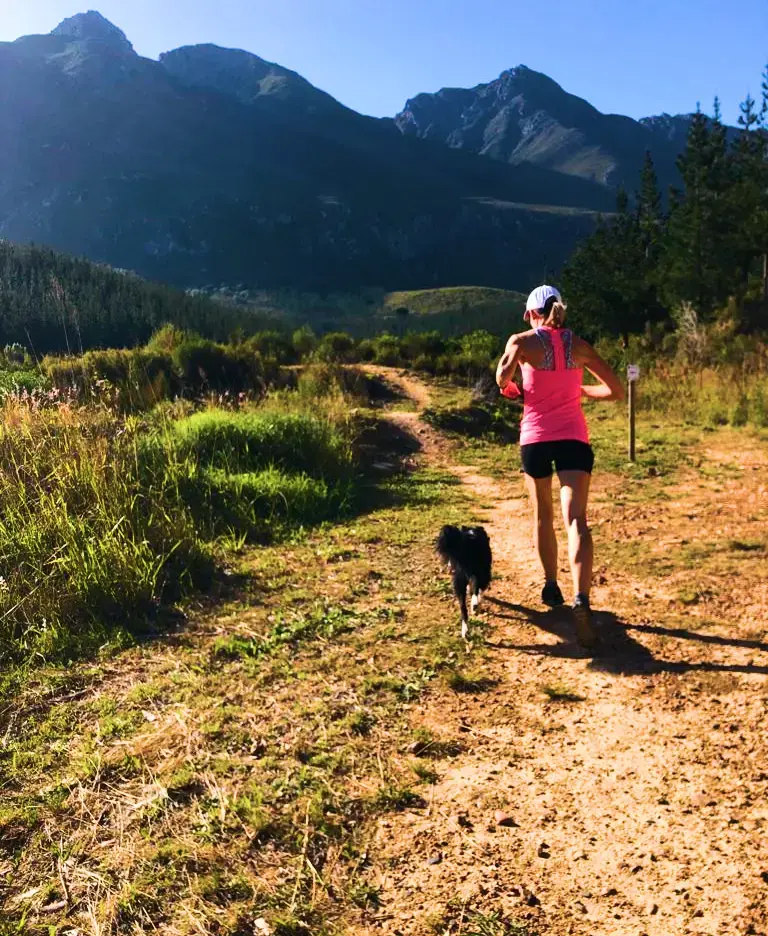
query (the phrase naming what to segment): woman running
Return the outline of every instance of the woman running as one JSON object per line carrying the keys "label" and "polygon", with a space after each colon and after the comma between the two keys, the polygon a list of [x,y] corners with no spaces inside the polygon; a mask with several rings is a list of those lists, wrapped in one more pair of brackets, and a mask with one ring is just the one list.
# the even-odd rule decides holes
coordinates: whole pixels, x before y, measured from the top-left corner
{"label": "woman running", "polygon": [[[593,647],[596,637],[591,618],[590,599],[593,559],[593,543],[587,520],[587,502],[594,457],[581,404],[581,399],[620,400],[624,399],[624,387],[610,367],[588,343],[563,327],[567,309],[557,289],[543,284],[528,296],[524,318],[531,326],[531,330],[511,336],[498,366],[496,378],[503,395],[513,398],[523,395],[524,410],[520,435],[522,468],[534,515],[534,538],[545,576],[542,601],[550,607],[562,605],[565,599],[557,582],[557,542],[553,522],[552,483],[553,463],[560,482],[562,512],[568,535],[569,557],[575,593],[574,612],[578,642],[587,647]],[[583,385],[584,367],[599,381],[596,385]],[[512,380],[519,365],[522,372],[522,390]]]}

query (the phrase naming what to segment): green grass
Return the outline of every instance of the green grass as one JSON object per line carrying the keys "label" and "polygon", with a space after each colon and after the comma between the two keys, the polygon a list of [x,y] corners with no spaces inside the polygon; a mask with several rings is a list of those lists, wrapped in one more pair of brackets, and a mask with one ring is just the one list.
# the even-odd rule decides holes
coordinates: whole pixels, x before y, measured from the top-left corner
{"label": "green grass", "polygon": [[497,681],[476,673],[466,673],[458,671],[452,671],[446,675],[446,685],[454,692],[468,694],[477,694],[487,692],[494,688],[497,684]]}
{"label": "green grass", "polygon": [[295,473],[303,473],[315,478],[338,478],[352,469],[352,456],[350,443],[329,420],[306,412],[283,413],[266,410],[248,411],[207,410],[174,423],[171,428],[171,438],[182,458],[191,458],[209,468],[235,475],[272,467]]}
{"label": "green grass", "polygon": [[460,933],[464,936],[538,936],[537,932],[524,923],[513,920],[497,911],[486,912],[468,907],[466,902],[454,897],[443,913],[431,916],[426,922],[431,932],[438,936],[447,933]]}
{"label": "green grass", "polygon": [[281,647],[288,645],[294,646],[301,641],[321,638],[325,640],[331,640],[350,631],[361,623],[361,616],[341,607],[327,606],[320,605],[308,613],[296,613],[278,616],[271,628],[263,637],[244,637],[236,635],[219,638],[213,644],[212,652],[214,657],[224,660],[252,659],[266,655]]}
{"label": "green grass", "polygon": [[433,785],[439,782],[440,776],[436,770],[427,763],[416,761],[411,764],[411,768],[420,781],[428,784]]}
{"label": "green grass", "polygon": [[423,799],[416,793],[408,787],[403,787],[392,784],[387,784],[378,790],[373,801],[374,808],[380,811],[401,811],[412,808],[418,808],[424,805]]}
{"label": "green grass", "polygon": [[410,291],[399,291],[386,294],[383,301],[383,309],[392,312],[401,308],[407,308],[411,314],[424,315],[466,312],[471,309],[473,313],[494,312],[498,311],[510,315],[522,315],[525,298],[521,293],[507,290],[484,287],[460,286]]}
{"label": "green grass", "polygon": [[585,701],[585,697],[575,692],[564,686],[551,684],[553,685],[545,685],[541,687],[542,693],[547,697],[550,702],[571,703],[576,703]]}

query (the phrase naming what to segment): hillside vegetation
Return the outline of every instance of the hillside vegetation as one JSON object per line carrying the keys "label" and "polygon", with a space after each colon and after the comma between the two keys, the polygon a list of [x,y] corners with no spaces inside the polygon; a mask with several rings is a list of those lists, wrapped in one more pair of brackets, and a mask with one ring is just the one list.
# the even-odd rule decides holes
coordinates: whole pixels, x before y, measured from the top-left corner
{"label": "hillside vegetation", "polygon": [[252,290],[221,289],[188,293],[121,271],[39,247],[17,245],[0,241],[0,346],[18,344],[40,357],[48,352],[77,354],[92,349],[130,347],[145,343],[156,330],[166,324],[193,331],[206,338],[221,341],[238,334],[248,336],[268,328],[279,328],[289,335],[292,329],[308,323],[318,332],[345,329],[359,337],[372,336],[384,327],[412,330],[438,330],[450,336],[478,328],[504,333],[512,328],[521,315],[523,296],[514,292],[483,287],[459,287],[387,293],[382,289],[372,288],[355,293],[320,294],[295,290]]}
{"label": "hillside vegetation", "polygon": [[384,309],[395,311],[406,309],[410,314],[423,315],[466,313],[481,314],[511,313],[521,311],[521,305],[525,300],[525,295],[513,291],[477,286],[461,286],[431,289],[391,292],[385,295],[383,302]]}
{"label": "hillside vegetation", "polygon": [[265,325],[267,318],[249,310],[213,301],[205,296],[191,296],[180,290],[147,281],[135,275],[40,247],[16,245],[0,240],[0,345],[21,344],[37,357],[53,351],[77,353],[97,347],[124,347],[146,342],[155,330],[167,323],[194,330],[211,338],[226,338],[239,327],[254,330]]}

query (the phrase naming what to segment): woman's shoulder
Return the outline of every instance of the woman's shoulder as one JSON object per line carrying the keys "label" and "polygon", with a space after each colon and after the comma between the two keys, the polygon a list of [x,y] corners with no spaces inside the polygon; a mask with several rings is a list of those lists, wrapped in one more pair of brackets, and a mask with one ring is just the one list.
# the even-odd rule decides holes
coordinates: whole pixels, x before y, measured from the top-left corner
{"label": "woman's shoulder", "polygon": [[515,341],[519,343],[523,343],[526,341],[536,337],[537,335],[537,329],[530,329],[525,331],[513,334],[510,339],[511,341]]}
{"label": "woman's shoulder", "polygon": [[594,357],[594,350],[592,346],[588,341],[572,332],[572,355],[580,364],[590,360]]}
{"label": "woman's shoulder", "polygon": [[536,335],[535,330],[529,330],[524,332],[514,333],[508,339],[506,346],[508,350],[517,347],[524,347],[531,337]]}

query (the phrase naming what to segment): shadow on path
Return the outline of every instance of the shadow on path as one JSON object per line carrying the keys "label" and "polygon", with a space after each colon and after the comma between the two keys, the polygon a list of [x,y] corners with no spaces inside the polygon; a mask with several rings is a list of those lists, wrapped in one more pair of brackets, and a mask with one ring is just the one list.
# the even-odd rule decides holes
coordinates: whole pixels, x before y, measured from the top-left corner
{"label": "shadow on path", "polygon": [[[650,650],[631,636],[631,630],[728,647],[752,649],[768,653],[768,644],[757,641],[708,635],[686,630],[639,624],[626,624],[609,612],[595,611],[594,618],[600,641],[592,656],[589,668],[621,675],[655,674],[665,672],[681,673],[697,671],[768,675],[768,665],[731,663],[673,661],[657,659]],[[511,613],[494,612],[496,617],[519,622],[527,622],[559,638],[561,643],[554,645],[531,644],[527,645],[515,644],[508,641],[486,642],[490,648],[516,650],[527,653],[563,658],[584,658],[588,654],[575,642],[575,627],[570,609],[563,607],[545,611],[540,611],[488,596],[485,600],[497,609],[503,609]]]}

